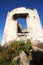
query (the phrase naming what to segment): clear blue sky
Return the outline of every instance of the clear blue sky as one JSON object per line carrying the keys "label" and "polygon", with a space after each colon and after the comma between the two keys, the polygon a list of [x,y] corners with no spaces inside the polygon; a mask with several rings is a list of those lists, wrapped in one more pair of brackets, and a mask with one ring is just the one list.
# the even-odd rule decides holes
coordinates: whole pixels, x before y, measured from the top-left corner
{"label": "clear blue sky", "polygon": [[4,29],[5,22],[8,10],[9,11],[10,11],[15,8],[20,7],[24,7],[32,9],[36,8],[38,11],[40,18],[42,26],[43,29],[43,0],[0,0],[0,42],[1,42]]}

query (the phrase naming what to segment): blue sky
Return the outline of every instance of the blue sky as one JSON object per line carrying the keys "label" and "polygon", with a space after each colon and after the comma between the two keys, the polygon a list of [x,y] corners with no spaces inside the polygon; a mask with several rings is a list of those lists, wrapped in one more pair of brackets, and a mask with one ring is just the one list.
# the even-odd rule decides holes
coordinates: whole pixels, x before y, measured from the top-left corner
{"label": "blue sky", "polygon": [[27,28],[26,19],[27,18],[18,18],[17,20],[19,25],[20,23],[22,25],[22,29],[26,29]]}
{"label": "blue sky", "polygon": [[9,11],[10,11],[15,8],[20,7],[24,7],[32,9],[36,8],[38,11],[40,18],[42,26],[43,29],[43,0],[0,0],[0,42],[1,42],[4,29],[5,22],[8,10]]}

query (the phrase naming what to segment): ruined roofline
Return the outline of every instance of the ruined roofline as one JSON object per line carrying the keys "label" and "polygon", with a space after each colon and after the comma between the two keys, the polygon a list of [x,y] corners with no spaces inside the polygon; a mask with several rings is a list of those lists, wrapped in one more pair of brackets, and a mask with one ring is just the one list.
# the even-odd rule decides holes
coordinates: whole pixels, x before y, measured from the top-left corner
{"label": "ruined roofline", "polygon": [[29,14],[29,11],[33,12],[38,10],[36,9],[31,9],[24,7],[20,7],[16,8],[12,10],[9,12],[8,11],[8,15],[12,16],[11,15],[13,16],[15,14],[26,14],[24,13]]}

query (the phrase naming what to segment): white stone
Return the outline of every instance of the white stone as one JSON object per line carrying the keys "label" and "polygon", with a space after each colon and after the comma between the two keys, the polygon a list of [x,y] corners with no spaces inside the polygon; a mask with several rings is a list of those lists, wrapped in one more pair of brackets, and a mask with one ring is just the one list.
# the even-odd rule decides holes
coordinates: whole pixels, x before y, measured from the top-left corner
{"label": "white stone", "polygon": [[[2,42],[2,46],[6,44],[7,44],[7,42],[11,41],[24,39],[25,40],[30,39],[31,41],[40,40],[38,41],[43,42],[43,31],[41,25],[40,19],[38,13],[36,9],[33,10],[25,8],[26,7],[19,7],[21,8],[17,8],[13,10],[10,12],[8,12],[5,25],[3,36]],[[18,14],[24,14],[27,13],[28,14],[26,18],[27,28],[28,33],[24,35],[27,35],[23,37],[21,37],[19,38],[17,31],[17,20],[13,20],[13,15]]]}

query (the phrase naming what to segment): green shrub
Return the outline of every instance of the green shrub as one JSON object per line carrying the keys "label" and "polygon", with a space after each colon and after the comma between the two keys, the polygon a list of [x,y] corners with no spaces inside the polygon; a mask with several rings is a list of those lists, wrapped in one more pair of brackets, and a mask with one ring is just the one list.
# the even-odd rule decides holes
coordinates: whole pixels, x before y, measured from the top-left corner
{"label": "green shrub", "polygon": [[16,61],[12,62],[11,61],[10,65],[18,65]]}
{"label": "green shrub", "polygon": [[[31,48],[31,42],[29,40],[25,43],[24,41],[19,41],[11,42],[11,44],[10,45],[6,47],[1,47],[0,45],[0,64],[3,65],[11,65],[11,63],[14,57],[19,55],[22,49],[26,54],[29,54],[29,52]],[[14,62],[15,64],[12,63],[12,65],[17,65],[16,62]]]}

